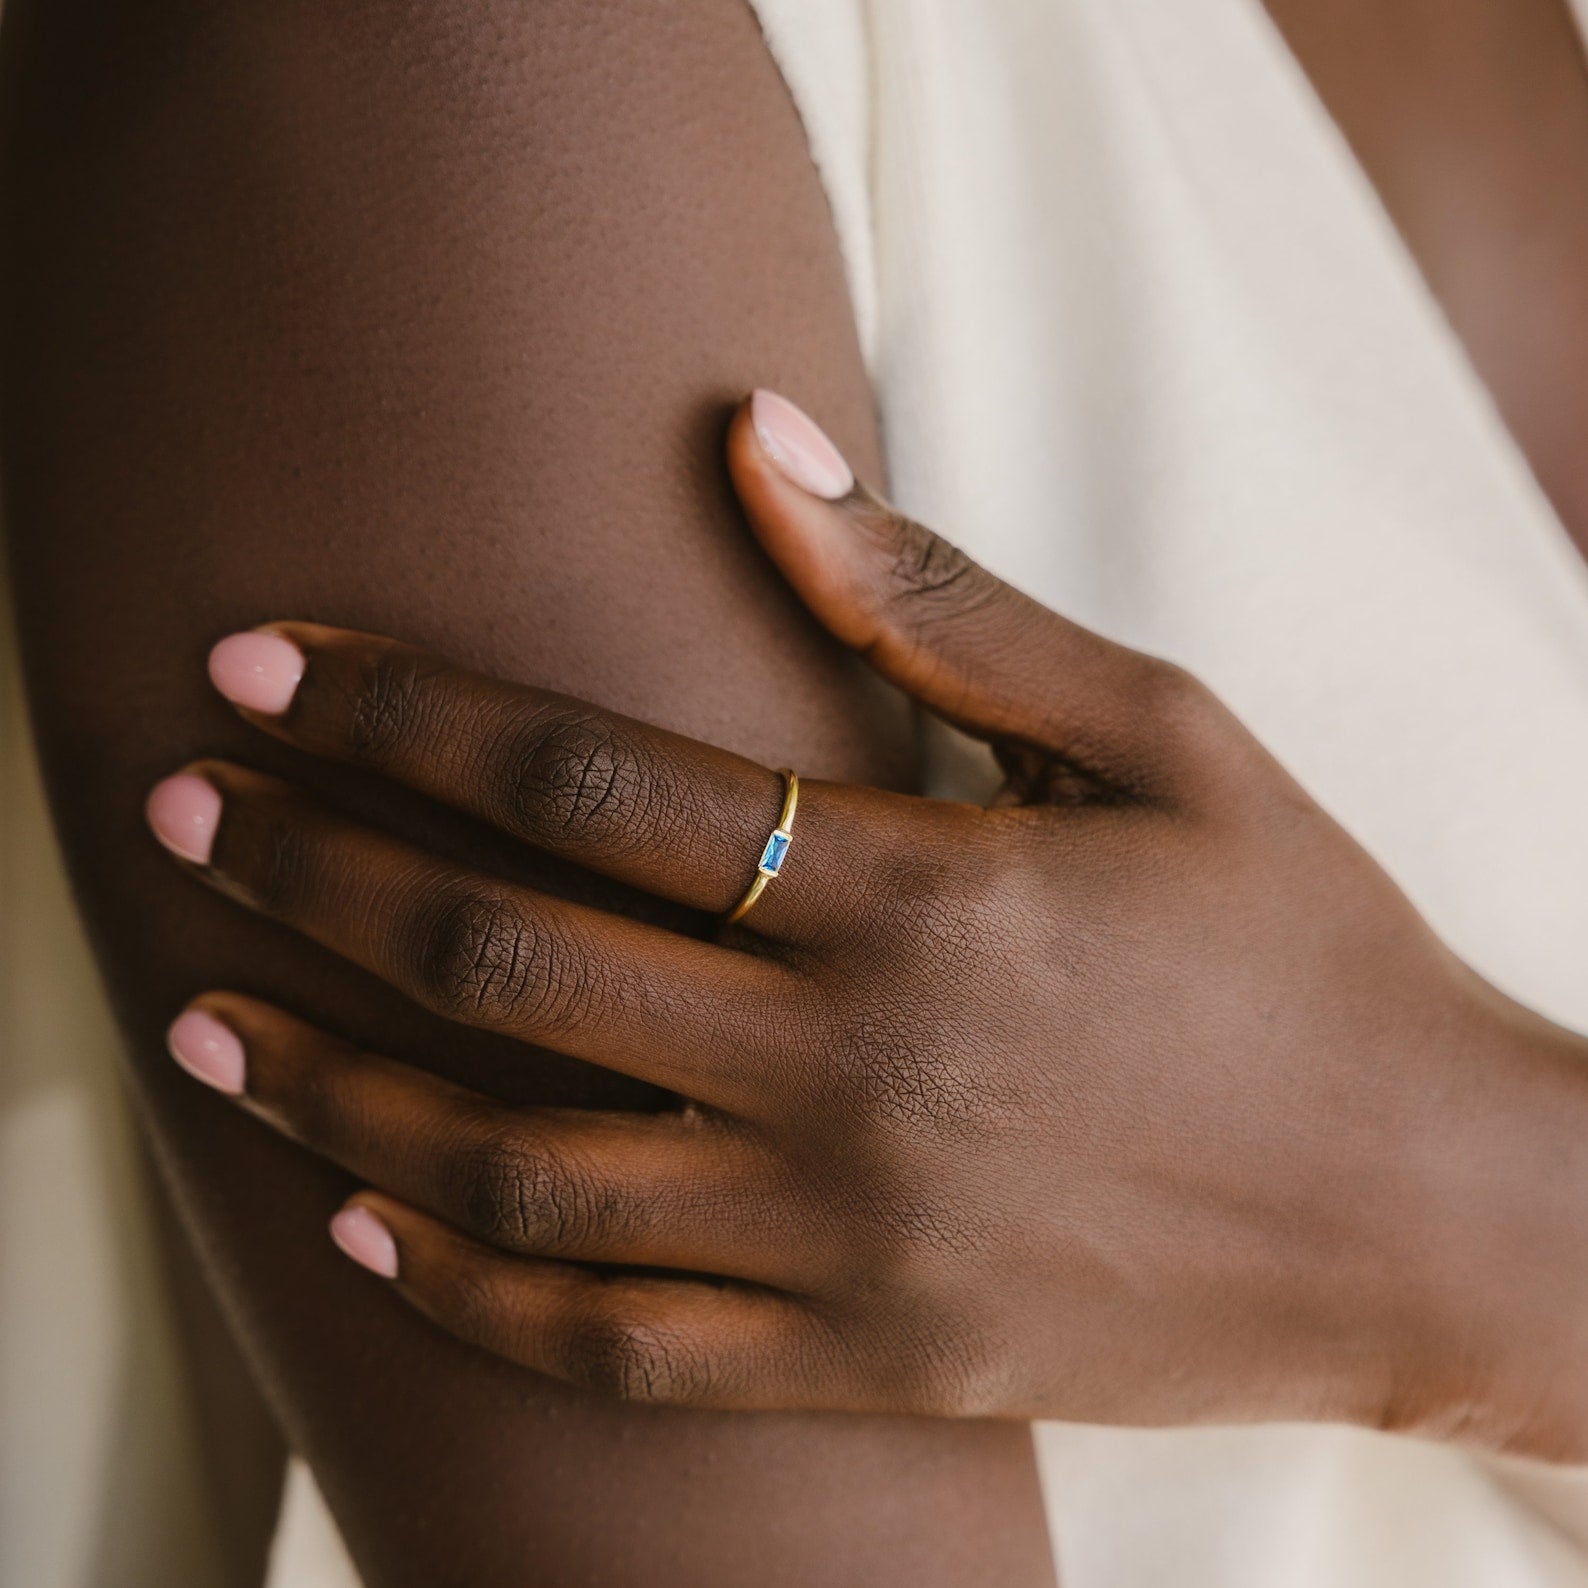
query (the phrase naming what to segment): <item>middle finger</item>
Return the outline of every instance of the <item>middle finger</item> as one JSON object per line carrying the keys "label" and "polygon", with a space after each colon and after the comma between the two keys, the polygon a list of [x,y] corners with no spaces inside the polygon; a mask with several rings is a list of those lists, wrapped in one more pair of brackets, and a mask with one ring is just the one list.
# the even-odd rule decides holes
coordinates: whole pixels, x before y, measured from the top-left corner
{"label": "middle finger", "polygon": [[[206,762],[162,783],[151,795],[148,814],[158,837],[216,887],[357,963],[445,1018],[554,1049],[732,1111],[750,1105],[762,1091],[753,1072],[769,1073],[763,1048],[778,1028],[770,1012],[787,1009],[803,983],[798,972],[778,962],[737,952],[514,885],[438,857],[332,812],[281,782],[226,763]],[[183,832],[182,821],[197,812],[198,828]]]}

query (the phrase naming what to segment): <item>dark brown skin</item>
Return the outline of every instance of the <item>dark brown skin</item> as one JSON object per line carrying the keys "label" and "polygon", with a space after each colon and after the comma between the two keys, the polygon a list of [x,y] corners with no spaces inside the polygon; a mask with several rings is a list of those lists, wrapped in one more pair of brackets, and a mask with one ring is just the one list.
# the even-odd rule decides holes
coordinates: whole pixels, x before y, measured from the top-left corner
{"label": "dark brown skin", "polygon": [[[899,787],[913,775],[903,710],[809,620],[743,531],[719,458],[723,425],[739,392],[769,378],[827,414],[862,466],[876,471],[876,437],[828,213],[788,96],[741,0],[675,6],[556,0],[405,5],[267,0],[6,0],[3,39],[4,489],[35,722],[73,878],[125,1029],[139,1098],[166,1175],[277,1416],[314,1466],[370,1586],[468,1584],[1046,1585],[1053,1575],[1028,1437],[1019,1427],[902,1420],[681,1416],[616,1406],[461,1347],[346,1263],[325,1238],[325,1220],[357,1183],[193,1085],[163,1053],[171,1012],[203,987],[239,987],[382,1050],[507,1097],[655,1105],[649,1088],[416,1013],[386,986],[177,875],[142,826],[141,801],[155,778],[195,753],[240,755],[412,840],[568,893],[612,902],[617,891],[284,748],[268,754],[205,685],[202,658],[218,634],[279,612],[410,637],[494,674],[573,690],[757,757],[789,755],[814,775]],[[634,897],[635,913],[710,928]]]}
{"label": "dark brown skin", "polygon": [[[680,1095],[679,1108],[649,1116],[508,1107],[327,1037],[261,1002],[211,995],[198,1005],[243,1038],[249,1110],[379,1187],[353,1203],[394,1237],[399,1291],[447,1329],[536,1370],[647,1403],[1155,1423],[1315,1418],[1410,1430],[1557,1460],[1588,1460],[1588,1042],[1518,1008],[1454,959],[1377,867],[1190,677],[1066,623],[858,490],[832,504],[791,484],[763,449],[745,411],[729,442],[733,473],[758,537],[816,615],[892,682],[993,745],[1010,777],[993,810],[821,782],[804,785],[789,861],[749,916],[714,946],[544,896],[373,833],[244,768],[208,761],[189,771],[222,795],[195,871],[227,894],[352,959],[443,1016],[610,1065]],[[697,910],[728,911],[779,808],[779,778],[762,766],[544,691],[500,684],[385,640],[290,623],[272,629],[304,659],[290,705],[250,718],[302,748],[394,778],[530,843]]]}
{"label": "dark brown skin", "polygon": [[[846,1435],[766,1433],[776,1451],[729,1473],[745,1434],[685,1436],[687,1484],[672,1482],[677,1445],[612,1441],[618,1422],[580,1402],[547,1428],[540,1398],[415,1330],[322,1256],[315,1226],[341,1184],[234,1122],[155,1056],[161,1019],[201,980],[247,986],[372,1045],[502,1090],[505,1049],[411,1017],[377,988],[163,880],[134,831],[141,787],[190,750],[227,750],[338,796],[346,808],[500,869],[523,867],[522,854],[227,731],[198,681],[202,645],[225,628],[284,611],[401,634],[495,673],[555,685],[808,772],[897,784],[902,753],[878,748],[877,703],[831,665],[740,550],[706,459],[709,404],[756,380],[780,383],[818,410],[869,475],[871,436],[822,210],[781,94],[732,7],[703,3],[661,25],[638,7],[537,6],[531,49],[508,9],[472,5],[390,24],[378,7],[211,6],[204,28],[175,4],[124,8],[8,0],[7,17],[8,487],[38,713],[74,866],[128,1023],[158,1136],[274,1400],[315,1455],[373,1582],[581,1570],[642,1557],[654,1582],[680,1539],[679,1581],[735,1580],[757,1528],[779,1527],[769,1581],[931,1579],[1039,1580],[1032,1494],[1016,1441],[933,1445],[929,1471],[904,1433]],[[1402,0],[1379,5],[1271,4],[1374,177],[1557,504],[1583,539],[1582,473],[1573,469],[1583,317],[1580,59],[1556,0]],[[538,215],[548,137],[599,197]],[[743,669],[775,672],[797,716],[767,743]],[[632,600],[611,567],[662,543],[671,555],[646,559],[647,594],[679,603],[673,616]],[[1452,176],[1442,226],[1420,226],[1423,172]],[[541,49],[576,54],[573,90],[547,97]],[[1547,347],[1516,317],[1547,277]],[[662,179],[622,166],[634,121]],[[1427,49],[1493,26],[1514,48]],[[698,639],[748,606],[755,615],[708,655]],[[686,663],[657,678],[669,641]]]}

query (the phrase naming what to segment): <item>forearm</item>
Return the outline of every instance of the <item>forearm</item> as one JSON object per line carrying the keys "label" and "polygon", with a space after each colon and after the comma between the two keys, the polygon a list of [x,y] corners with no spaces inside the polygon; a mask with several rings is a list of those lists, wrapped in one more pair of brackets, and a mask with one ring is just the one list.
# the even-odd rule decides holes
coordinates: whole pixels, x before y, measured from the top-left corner
{"label": "forearm", "polygon": [[276,771],[415,838],[506,873],[522,859],[477,831],[261,744],[215,704],[202,677],[204,647],[228,627],[289,615],[401,633],[492,671],[590,695],[644,716],[817,774],[888,783],[908,775],[905,719],[822,640],[741,536],[708,445],[724,398],[767,378],[808,394],[874,468],[875,440],[824,208],[792,114],[747,14],[734,2],[664,18],[652,6],[90,6],[7,0],[5,33],[6,491],[35,716],[73,874],[127,1032],[143,1103],[180,1203],[293,1440],[311,1455],[370,1583],[470,1581],[1042,1582],[1049,1568],[1024,1430],[902,1422],[664,1417],[591,1402],[454,1345],[349,1272],[322,1233],[348,1182],[191,1087],[162,1054],[164,1023],[200,987],[257,991],[375,1047],[504,1094],[585,1100],[644,1100],[600,1073],[541,1055],[529,1074],[508,1046],[426,1018],[369,980],[170,874],[140,826],[145,789],[193,752],[224,752]]}

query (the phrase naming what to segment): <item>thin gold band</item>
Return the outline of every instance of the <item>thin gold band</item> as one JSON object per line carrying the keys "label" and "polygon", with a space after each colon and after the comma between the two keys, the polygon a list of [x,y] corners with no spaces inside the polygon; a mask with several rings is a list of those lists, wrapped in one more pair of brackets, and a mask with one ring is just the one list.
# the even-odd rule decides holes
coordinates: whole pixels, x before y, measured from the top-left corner
{"label": "thin gold band", "polygon": [[785,780],[785,794],[778,820],[763,849],[755,876],[746,892],[724,919],[724,925],[731,925],[741,920],[755,904],[771,880],[778,876],[791,844],[793,823],[798,801],[799,779],[792,769],[784,768],[781,773]]}

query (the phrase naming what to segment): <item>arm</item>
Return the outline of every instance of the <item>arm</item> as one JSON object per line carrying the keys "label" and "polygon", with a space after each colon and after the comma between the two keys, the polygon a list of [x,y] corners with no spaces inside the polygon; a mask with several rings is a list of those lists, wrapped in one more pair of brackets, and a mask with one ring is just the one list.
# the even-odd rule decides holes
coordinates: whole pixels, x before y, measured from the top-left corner
{"label": "arm", "polygon": [[[590,695],[687,732],[830,776],[892,784],[909,775],[905,721],[806,619],[738,529],[712,445],[727,397],[758,380],[778,381],[819,407],[873,473],[876,445],[828,221],[791,106],[740,0],[691,5],[167,3],[7,0],[4,37],[5,487],[35,719],[74,878],[128,1036],[140,1095],[178,1201],[293,1442],[311,1457],[369,1583],[612,1580],[666,1582],[1044,1582],[1050,1568],[1023,1429],[661,1415],[599,1404],[457,1346],[352,1272],[323,1239],[324,1222],[351,1184],[187,1082],[162,1055],[163,1025],[189,994],[216,984],[258,993],[372,1045],[505,1095],[610,1103],[651,1097],[598,1072],[429,1019],[373,981],[172,875],[140,826],[142,794],[169,767],[196,752],[236,754],[409,837],[535,881],[549,878],[487,833],[257,742],[209,697],[201,658],[217,634],[280,612],[412,636],[493,672]],[[549,877],[564,893],[591,887],[566,870]]]}

